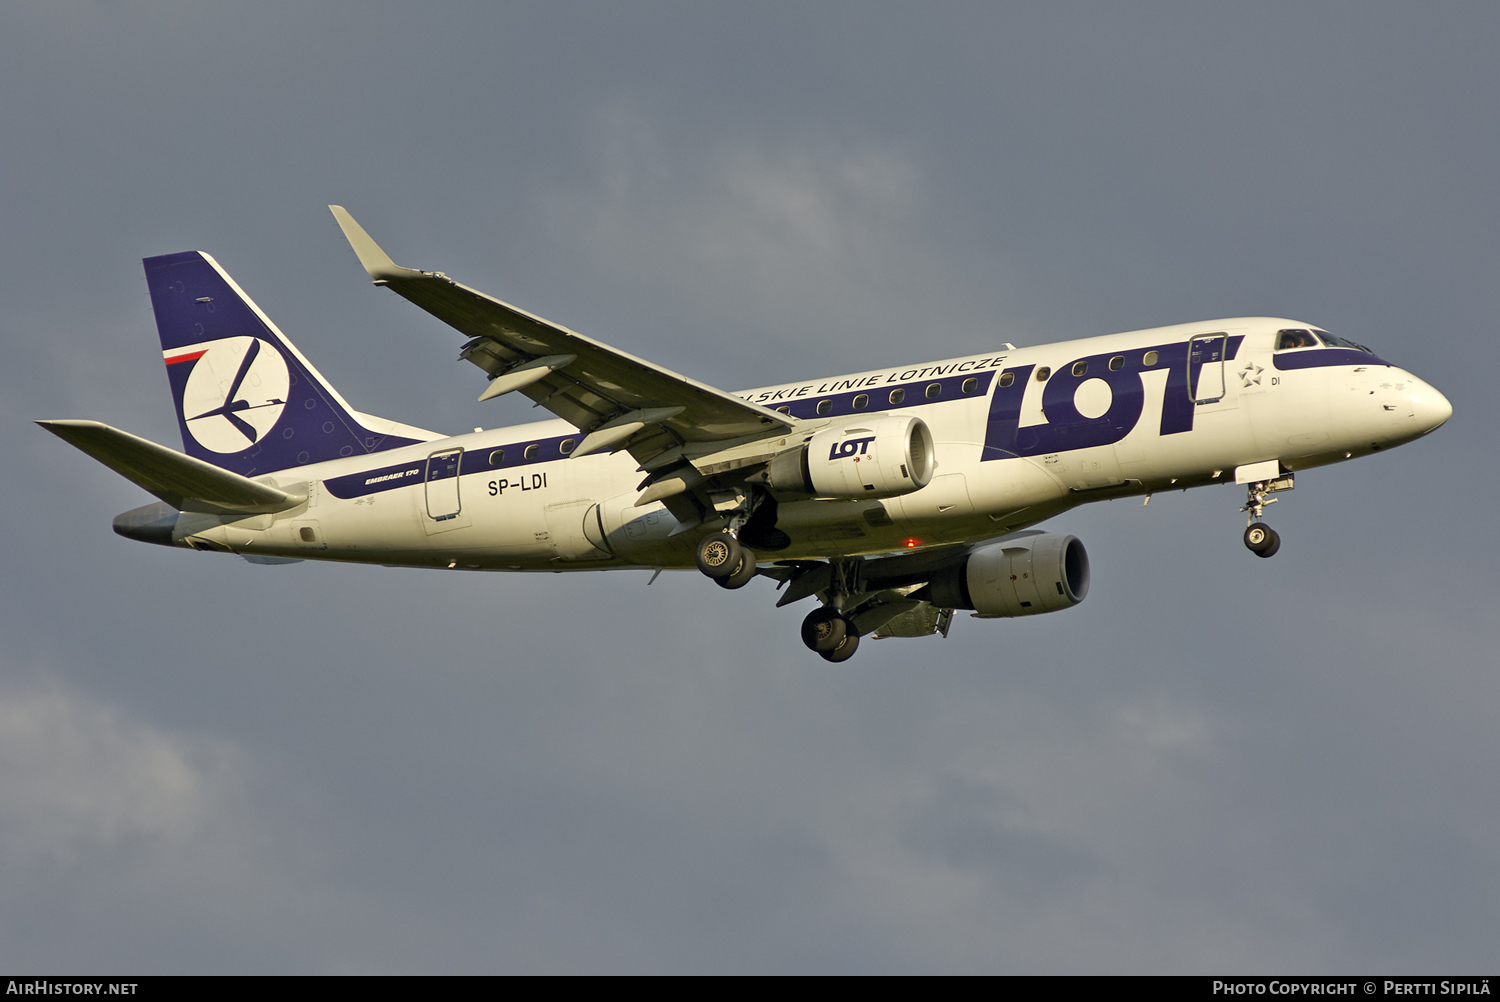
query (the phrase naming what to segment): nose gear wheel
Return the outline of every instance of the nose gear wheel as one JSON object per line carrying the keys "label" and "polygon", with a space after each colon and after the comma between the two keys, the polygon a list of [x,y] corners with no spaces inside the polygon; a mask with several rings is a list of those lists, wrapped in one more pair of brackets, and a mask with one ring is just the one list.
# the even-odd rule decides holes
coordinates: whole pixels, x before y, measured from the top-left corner
{"label": "nose gear wheel", "polygon": [[1278,533],[1263,522],[1255,522],[1248,527],[1244,535],[1244,542],[1247,548],[1258,556],[1265,558],[1272,556],[1280,549],[1280,538]]}

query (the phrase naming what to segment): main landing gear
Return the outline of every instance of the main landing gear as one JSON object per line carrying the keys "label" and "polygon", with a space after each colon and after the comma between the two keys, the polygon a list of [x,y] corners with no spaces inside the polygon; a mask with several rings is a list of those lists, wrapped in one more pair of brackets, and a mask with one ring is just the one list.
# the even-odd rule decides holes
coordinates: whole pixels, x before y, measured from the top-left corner
{"label": "main landing gear", "polygon": [[1279,534],[1261,519],[1266,505],[1276,502],[1277,498],[1267,498],[1267,494],[1293,489],[1293,477],[1289,474],[1284,477],[1269,481],[1258,481],[1248,484],[1247,504],[1239,510],[1248,513],[1247,520],[1248,525],[1243,537],[1245,545],[1251,552],[1262,558],[1269,558],[1279,551],[1281,540]]}
{"label": "main landing gear", "polygon": [[749,583],[756,576],[756,558],[749,548],[742,546],[736,537],[726,530],[707,535],[699,544],[696,553],[696,563],[701,572],[725,589],[738,589]]}
{"label": "main landing gear", "polygon": [[742,506],[729,517],[727,528],[704,537],[696,549],[696,563],[701,572],[725,589],[738,589],[749,583],[757,574],[756,559],[751,548],[774,551],[785,549],[792,542],[787,535],[776,528],[777,504],[769,494],[762,491],[745,498]]}
{"label": "main landing gear", "polygon": [[837,608],[829,605],[814,610],[805,618],[801,628],[801,635],[806,646],[828,661],[834,663],[846,661],[854,655],[859,643],[859,636],[852,625]]}
{"label": "main landing gear", "polygon": [[[774,524],[775,508],[762,503],[750,517],[741,512],[731,519],[727,528],[707,535],[698,544],[694,558],[698,569],[722,588],[738,590],[757,576],[756,558],[751,547],[774,550],[783,548],[791,542]],[[801,636],[807,647],[831,663],[845,662],[854,655],[859,645],[859,629],[843,611],[851,594],[861,594],[858,561],[852,563],[835,561],[823,568],[827,576],[826,587],[817,588],[827,603],[810,613],[802,623]],[[769,508],[769,516],[760,515]],[[758,516],[762,524],[755,524]],[[789,578],[781,576],[783,583]]]}

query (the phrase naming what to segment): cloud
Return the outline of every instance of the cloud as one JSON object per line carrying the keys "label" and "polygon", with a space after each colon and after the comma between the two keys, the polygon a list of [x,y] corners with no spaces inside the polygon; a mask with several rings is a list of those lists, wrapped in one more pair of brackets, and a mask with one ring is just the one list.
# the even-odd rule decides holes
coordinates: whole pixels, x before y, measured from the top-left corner
{"label": "cloud", "polygon": [[[780,349],[795,350],[805,363],[845,369],[897,363],[913,356],[912,331],[945,331],[957,354],[982,341],[972,331],[994,328],[997,317],[989,297],[981,299],[955,274],[954,248],[930,242],[922,224],[933,191],[922,161],[899,145],[801,135],[719,135],[702,147],[684,148],[655,117],[634,103],[617,99],[604,107],[582,147],[592,156],[593,172],[555,184],[545,200],[544,224],[560,244],[571,247],[629,298],[655,294],[650,310],[696,332],[683,351],[721,369],[729,362],[769,379],[791,378],[778,361]],[[1004,286],[1005,275],[987,258],[991,282]],[[611,318],[616,324],[632,316],[626,311]]]}
{"label": "cloud", "polygon": [[44,858],[64,865],[82,855],[136,841],[148,852],[176,852],[198,840],[245,783],[238,755],[227,742],[165,733],[130,718],[120,710],[56,682],[45,686],[0,694],[0,851],[14,860]]}
{"label": "cloud", "polygon": [[32,672],[24,685],[11,670],[0,696],[0,901],[0,951],[18,968],[59,971],[87,968],[139,973],[223,970],[253,954],[281,969],[310,963],[300,921],[276,923],[275,915],[314,914],[328,921],[345,908],[337,891],[331,897],[303,840],[288,836],[257,802],[257,770],[247,753],[229,740],[157,728],[113,703],[50,677]]}

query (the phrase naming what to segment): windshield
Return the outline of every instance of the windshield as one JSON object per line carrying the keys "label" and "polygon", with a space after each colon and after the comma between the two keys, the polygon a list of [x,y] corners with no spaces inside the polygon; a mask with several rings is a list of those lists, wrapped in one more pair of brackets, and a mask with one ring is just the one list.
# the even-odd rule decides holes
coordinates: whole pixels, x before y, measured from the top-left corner
{"label": "windshield", "polygon": [[1318,329],[1315,333],[1321,338],[1324,343],[1331,347],[1339,347],[1357,350],[1369,354],[1374,354],[1371,349],[1361,344],[1331,334]]}
{"label": "windshield", "polygon": [[1276,350],[1310,347],[1319,347],[1319,342],[1310,331],[1305,329],[1288,329],[1279,331],[1276,343]]}

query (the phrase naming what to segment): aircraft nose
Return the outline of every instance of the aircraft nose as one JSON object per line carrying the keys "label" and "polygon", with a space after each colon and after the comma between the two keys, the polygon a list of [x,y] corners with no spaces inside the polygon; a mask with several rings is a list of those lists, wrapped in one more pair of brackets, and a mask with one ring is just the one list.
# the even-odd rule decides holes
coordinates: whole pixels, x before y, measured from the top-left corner
{"label": "aircraft nose", "polygon": [[1411,390],[1411,400],[1414,418],[1424,435],[1444,424],[1451,416],[1453,411],[1452,405],[1445,396],[1421,379],[1414,378]]}

